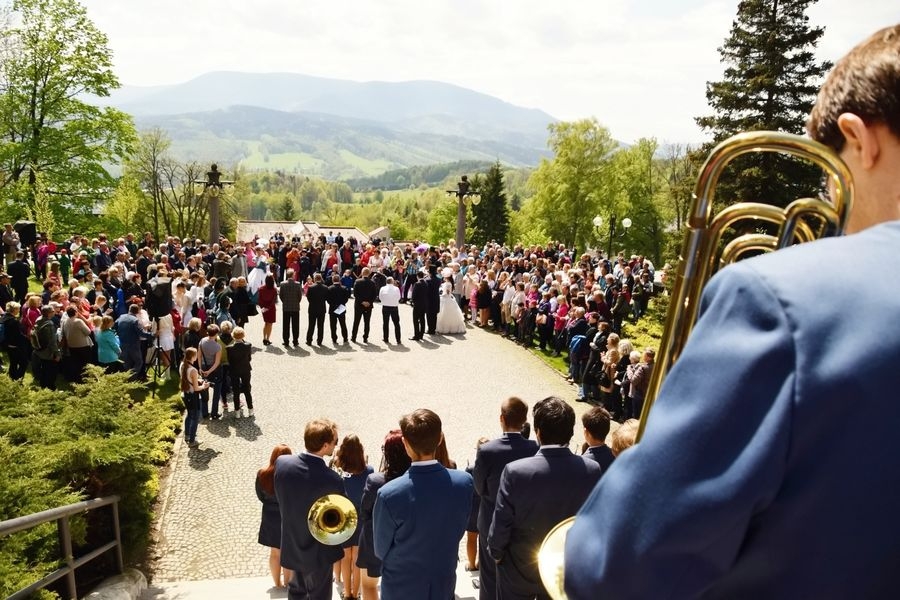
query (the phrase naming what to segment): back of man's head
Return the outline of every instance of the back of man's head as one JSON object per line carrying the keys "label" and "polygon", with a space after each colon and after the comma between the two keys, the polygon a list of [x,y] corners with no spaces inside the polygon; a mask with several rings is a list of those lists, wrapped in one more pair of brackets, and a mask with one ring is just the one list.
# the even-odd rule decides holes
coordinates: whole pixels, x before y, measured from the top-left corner
{"label": "back of man's head", "polygon": [[884,123],[896,138],[900,138],[900,24],[879,31],[855,47],[835,65],[821,89],[807,124],[807,130],[812,138],[840,152],[846,141],[838,125],[840,114],[849,113],[856,115],[868,125]]}
{"label": "back of man's head", "polygon": [[586,431],[598,442],[603,442],[609,433],[610,427],[611,415],[603,407],[593,407],[582,416],[582,424]]}
{"label": "back of man's head", "polygon": [[335,423],[327,419],[317,419],[307,423],[304,432],[304,444],[307,451],[314,453],[319,452],[326,444],[337,441],[337,427]]}
{"label": "back of man's head", "polygon": [[420,455],[433,455],[441,441],[442,433],[442,425],[440,417],[430,409],[418,409],[400,418],[399,424],[403,437],[414,451]]}
{"label": "back of man's head", "polygon": [[574,434],[575,415],[574,410],[563,400],[554,396],[541,399],[534,407],[533,412],[534,427],[542,445],[552,444],[567,445]]}
{"label": "back of man's head", "polygon": [[501,406],[501,412],[506,428],[513,431],[520,431],[527,420],[528,410],[528,405],[518,397],[512,396],[505,400]]}

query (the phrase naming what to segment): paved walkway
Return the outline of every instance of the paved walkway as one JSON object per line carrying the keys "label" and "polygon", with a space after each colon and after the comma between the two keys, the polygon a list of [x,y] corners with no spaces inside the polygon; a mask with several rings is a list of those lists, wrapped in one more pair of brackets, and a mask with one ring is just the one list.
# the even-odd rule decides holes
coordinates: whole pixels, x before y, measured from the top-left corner
{"label": "paved walkway", "polygon": [[[575,388],[526,350],[474,327],[461,336],[427,336],[424,342],[407,341],[412,333],[411,309],[401,305],[402,345],[382,343],[380,310],[376,304],[369,343],[332,346],[328,332],[323,347],[303,345],[307,323],[305,309],[301,317],[301,348],[280,346],[281,314],[273,332],[276,345],[261,346],[261,318],[255,317],[248,327],[248,338],[254,345],[252,384],[256,417],[203,422],[198,433],[201,448],[191,449],[178,440],[170,478],[164,485],[153,582],[165,582],[266,576],[268,550],[256,543],[261,508],[254,491],[255,471],[266,465],[272,447],[285,442],[296,452],[302,450],[303,425],[310,419],[327,416],[339,425],[339,437],[356,432],[366,448],[370,464],[378,468],[381,441],[388,430],[398,427],[399,416],[421,406],[429,408],[441,415],[451,457],[463,468],[474,459],[476,440],[481,436],[498,436],[499,402],[511,395],[520,396],[530,404],[548,395],[558,395],[572,402],[579,417],[587,405],[574,403]],[[580,427],[572,443],[582,443]],[[260,589],[260,597],[266,597],[267,586]]]}

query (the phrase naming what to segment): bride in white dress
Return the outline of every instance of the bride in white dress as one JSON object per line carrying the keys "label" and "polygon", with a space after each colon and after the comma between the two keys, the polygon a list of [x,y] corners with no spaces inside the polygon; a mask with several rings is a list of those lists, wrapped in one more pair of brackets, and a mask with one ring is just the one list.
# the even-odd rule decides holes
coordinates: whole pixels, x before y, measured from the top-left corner
{"label": "bride in white dress", "polygon": [[466,332],[466,327],[463,315],[455,298],[452,293],[453,288],[452,279],[452,270],[448,275],[445,269],[444,276],[444,282],[441,286],[440,308],[436,324],[436,332],[440,334],[460,334]]}

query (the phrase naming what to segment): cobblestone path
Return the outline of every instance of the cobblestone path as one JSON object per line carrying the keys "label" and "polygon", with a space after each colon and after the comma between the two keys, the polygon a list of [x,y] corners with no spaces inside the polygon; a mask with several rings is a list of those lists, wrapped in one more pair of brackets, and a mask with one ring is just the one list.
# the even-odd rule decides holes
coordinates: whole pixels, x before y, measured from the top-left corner
{"label": "cobblestone path", "polygon": [[[303,425],[312,418],[327,417],[338,423],[340,438],[351,432],[360,435],[372,465],[378,469],[380,443],[387,431],[398,426],[398,417],[418,407],[427,407],[441,415],[451,457],[463,468],[474,459],[476,440],[481,436],[495,437],[499,432],[499,403],[510,395],[518,395],[531,405],[548,394],[574,400],[574,387],[521,347],[473,327],[462,336],[427,336],[424,342],[407,341],[412,334],[411,309],[401,305],[402,345],[382,343],[380,310],[374,310],[369,344],[332,345],[327,331],[323,347],[303,345],[307,323],[305,308],[301,316],[301,347],[288,349],[280,345],[281,315],[273,330],[275,345],[262,347],[262,319],[254,317],[248,328],[248,338],[254,345],[252,385],[256,417],[202,422],[198,433],[199,449],[190,449],[179,439],[170,477],[164,485],[155,554],[154,582],[266,576],[268,550],[256,543],[261,508],[254,491],[255,472],[266,464],[273,445],[286,442],[295,452],[302,450]],[[582,443],[580,426],[572,443]],[[586,405],[573,403],[579,416]]]}

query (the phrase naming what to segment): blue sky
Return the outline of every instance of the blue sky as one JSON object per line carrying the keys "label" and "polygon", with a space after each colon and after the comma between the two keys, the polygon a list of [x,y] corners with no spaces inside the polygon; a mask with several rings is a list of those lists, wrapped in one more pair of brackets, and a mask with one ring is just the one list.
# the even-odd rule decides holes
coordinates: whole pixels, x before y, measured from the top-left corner
{"label": "blue sky", "polygon": [[[624,142],[651,136],[662,142],[696,142],[704,139],[692,118],[707,113],[704,82],[722,77],[717,49],[728,35],[739,0],[459,0],[346,0],[326,2],[287,0],[128,0],[83,0],[90,17],[108,35],[116,70],[123,84],[146,85],[177,83],[209,71],[292,72],[343,79],[397,81],[424,79],[448,82],[491,94],[514,104],[541,109],[562,120],[594,116]],[[827,27],[819,49],[820,58],[834,60],[879,28],[900,22],[900,3],[896,0],[821,0],[809,10],[810,23]]]}

